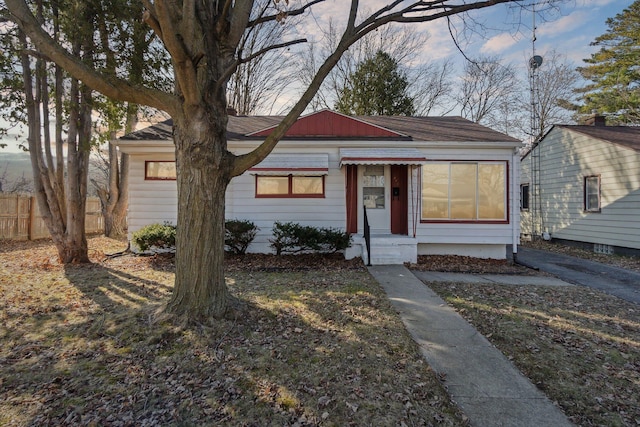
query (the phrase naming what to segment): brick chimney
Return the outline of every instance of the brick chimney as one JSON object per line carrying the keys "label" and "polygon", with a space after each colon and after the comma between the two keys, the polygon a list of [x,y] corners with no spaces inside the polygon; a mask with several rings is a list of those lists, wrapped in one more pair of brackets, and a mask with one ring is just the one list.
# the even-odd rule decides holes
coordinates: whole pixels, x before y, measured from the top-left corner
{"label": "brick chimney", "polygon": [[606,126],[606,120],[605,116],[595,113],[585,119],[584,124],[584,125],[589,126]]}

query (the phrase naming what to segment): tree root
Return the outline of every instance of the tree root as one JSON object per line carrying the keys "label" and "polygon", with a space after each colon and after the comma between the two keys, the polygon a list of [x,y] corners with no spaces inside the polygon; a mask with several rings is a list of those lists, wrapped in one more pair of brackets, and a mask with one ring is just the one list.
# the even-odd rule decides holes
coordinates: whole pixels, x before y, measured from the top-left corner
{"label": "tree root", "polygon": [[191,326],[213,326],[217,321],[222,320],[232,321],[236,322],[246,316],[250,309],[250,304],[232,295],[228,295],[227,305],[223,314],[219,316],[209,316],[181,310],[176,312],[170,302],[163,306],[157,309],[150,320],[153,323],[162,323],[167,322],[179,327],[184,328]]}
{"label": "tree root", "polygon": [[125,250],[111,254],[105,254],[105,258],[102,260],[104,261],[129,254],[130,254],[134,253],[131,251],[130,242],[128,242],[128,244]]}

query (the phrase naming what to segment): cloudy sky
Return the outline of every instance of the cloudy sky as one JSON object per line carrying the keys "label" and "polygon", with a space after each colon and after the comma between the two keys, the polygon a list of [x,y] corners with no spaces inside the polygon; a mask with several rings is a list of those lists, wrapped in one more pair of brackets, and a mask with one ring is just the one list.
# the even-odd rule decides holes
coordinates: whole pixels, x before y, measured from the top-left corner
{"label": "cloudy sky", "polygon": [[[457,33],[456,38],[460,47],[467,56],[476,57],[480,55],[499,56],[505,60],[521,67],[526,76],[526,65],[532,54],[532,33],[533,21],[531,11],[515,6],[500,5],[479,11],[471,11],[467,17],[453,19]],[[536,17],[536,53],[543,56],[546,51],[553,49],[565,55],[578,66],[596,50],[589,45],[597,36],[603,34],[607,29],[605,22],[607,18],[613,17],[632,4],[633,0],[565,0],[559,8],[544,13],[544,19]],[[415,24],[416,30],[428,32],[430,36],[420,55],[425,61],[445,59],[449,57],[459,64],[463,64],[463,56],[453,42],[445,20],[422,24]],[[314,7],[312,19],[306,20],[305,30],[312,40],[321,34],[321,28],[330,18],[334,20],[345,17],[348,11],[349,2],[345,0],[329,0]],[[388,3],[387,0],[365,0],[360,3],[370,10],[374,10]],[[2,142],[10,142],[14,152],[16,134]],[[0,159],[7,150],[0,149]],[[541,3],[547,3],[547,0],[537,0]],[[534,2],[525,2],[530,5]]]}
{"label": "cloudy sky", "polygon": [[[632,4],[633,0],[566,0],[551,10],[541,11],[547,0],[536,0],[539,13],[536,18],[536,54],[542,54],[551,49],[555,49],[577,65],[582,65],[582,60],[589,57],[595,50],[590,44],[597,36],[603,34],[607,29],[605,22],[608,17],[613,17]],[[520,3],[527,5],[523,8],[515,5],[500,5],[477,11],[472,11],[466,16],[453,18],[458,44],[465,54],[470,57],[482,55],[503,57],[505,61],[516,64],[521,63],[525,67],[532,54],[533,14],[530,7],[535,1],[527,1]],[[435,60],[450,57],[457,62],[462,62],[463,56],[452,39],[445,20],[422,24],[411,24],[417,29],[428,32],[430,36],[421,56],[426,59]],[[317,6],[313,12],[317,22],[322,25],[328,17],[346,16],[349,2],[342,0],[331,0]],[[387,4],[387,0],[368,0],[361,3],[371,10]]]}

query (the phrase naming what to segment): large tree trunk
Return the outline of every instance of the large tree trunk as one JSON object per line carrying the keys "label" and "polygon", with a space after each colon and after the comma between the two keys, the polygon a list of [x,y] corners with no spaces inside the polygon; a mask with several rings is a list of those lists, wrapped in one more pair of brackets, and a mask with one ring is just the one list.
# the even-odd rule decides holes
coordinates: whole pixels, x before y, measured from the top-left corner
{"label": "large tree trunk", "polygon": [[232,156],[226,149],[226,129],[227,115],[226,110],[211,111],[188,115],[185,123],[176,123],[174,134],[176,149],[178,197],[178,218],[176,242],[176,270],[175,289],[165,311],[180,316],[185,316],[190,320],[204,323],[230,315],[231,299],[225,283],[224,266],[225,192],[231,178]]}

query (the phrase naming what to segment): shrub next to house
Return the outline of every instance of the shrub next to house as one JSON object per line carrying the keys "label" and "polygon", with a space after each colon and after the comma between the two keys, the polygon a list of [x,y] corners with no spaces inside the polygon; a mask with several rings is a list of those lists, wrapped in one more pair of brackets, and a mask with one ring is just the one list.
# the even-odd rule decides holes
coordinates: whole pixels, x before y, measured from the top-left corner
{"label": "shrub next to house", "polygon": [[229,251],[235,254],[241,255],[245,254],[248,247],[255,237],[259,229],[255,224],[247,220],[228,220],[225,224],[225,244]]}
{"label": "shrub next to house", "polygon": [[145,251],[151,248],[165,249],[175,247],[176,230],[176,226],[169,223],[159,224],[156,223],[148,225],[133,233],[132,239],[135,244],[141,251]]}
{"label": "shrub next to house", "polygon": [[[169,223],[157,224],[148,225],[133,233],[132,240],[141,251],[146,251],[150,249],[166,249],[175,248],[176,226]],[[237,254],[244,254],[250,244],[254,239],[259,228],[254,224],[247,220],[228,220],[225,224],[225,244],[230,252]]]}
{"label": "shrub next to house", "polygon": [[330,228],[320,228],[309,226],[305,226],[291,222],[283,223],[276,221],[273,228],[273,239],[270,239],[271,246],[276,252],[276,256],[285,253],[314,252],[325,253],[334,253],[349,247],[351,243],[351,235],[341,230]]}

